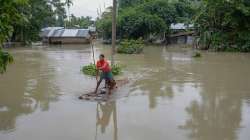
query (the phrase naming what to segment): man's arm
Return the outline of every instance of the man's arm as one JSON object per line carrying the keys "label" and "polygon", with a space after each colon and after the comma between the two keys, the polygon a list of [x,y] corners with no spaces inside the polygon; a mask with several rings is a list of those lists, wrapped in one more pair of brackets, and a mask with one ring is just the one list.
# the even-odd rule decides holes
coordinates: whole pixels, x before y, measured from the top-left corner
{"label": "man's arm", "polygon": [[108,64],[106,63],[104,63],[102,67],[99,68],[99,70],[102,70],[107,67]]}

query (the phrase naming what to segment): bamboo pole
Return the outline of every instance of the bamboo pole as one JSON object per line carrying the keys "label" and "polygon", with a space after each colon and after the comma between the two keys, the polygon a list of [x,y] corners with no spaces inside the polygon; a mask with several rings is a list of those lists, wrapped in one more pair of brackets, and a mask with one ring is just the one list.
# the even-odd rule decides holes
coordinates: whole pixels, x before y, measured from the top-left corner
{"label": "bamboo pole", "polygon": [[116,20],[117,12],[116,14],[117,8],[117,0],[113,0],[113,4],[112,15],[112,41],[111,56],[111,65],[115,64],[114,63],[114,57],[116,49]]}

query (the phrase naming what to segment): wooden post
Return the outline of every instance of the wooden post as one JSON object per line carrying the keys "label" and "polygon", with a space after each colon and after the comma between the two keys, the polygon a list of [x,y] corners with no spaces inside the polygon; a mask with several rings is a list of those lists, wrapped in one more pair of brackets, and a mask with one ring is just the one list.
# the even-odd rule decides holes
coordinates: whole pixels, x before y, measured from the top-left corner
{"label": "wooden post", "polygon": [[111,65],[115,64],[114,63],[114,57],[116,50],[116,19],[117,5],[117,0],[113,0],[113,4],[112,15],[112,41],[111,56]]}

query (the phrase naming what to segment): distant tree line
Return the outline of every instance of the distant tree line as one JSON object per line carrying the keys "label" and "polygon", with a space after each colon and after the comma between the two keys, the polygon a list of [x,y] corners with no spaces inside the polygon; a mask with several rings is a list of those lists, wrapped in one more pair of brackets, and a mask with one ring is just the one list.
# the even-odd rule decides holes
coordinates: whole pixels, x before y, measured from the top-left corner
{"label": "distant tree line", "polygon": [[9,53],[3,51],[2,48],[5,42],[21,42],[26,44],[31,42],[40,40],[39,35],[40,32],[43,27],[53,26],[57,26],[73,28],[80,27],[85,28],[94,23],[93,22],[90,17],[82,17],[78,18],[73,15],[71,15],[67,20],[66,9],[67,6],[69,14],[69,7],[73,4],[71,0],[0,0],[0,74],[6,70],[6,65],[13,60],[13,59]]}
{"label": "distant tree line", "polygon": [[[117,34],[119,38],[134,39],[142,38],[147,39],[151,35],[157,35],[164,34],[169,35],[170,31],[170,25],[173,23],[177,23],[181,22],[186,23],[191,23],[192,18],[195,13],[195,8],[190,0],[174,0],[170,1],[166,0],[118,0],[119,5],[118,16]],[[111,38],[111,22],[112,18],[111,14],[112,10],[112,7],[109,7],[101,16],[97,21],[96,25],[99,32],[105,40]]]}
{"label": "distant tree line", "polygon": [[[171,34],[170,25],[173,23],[189,23],[194,24],[195,30],[197,34],[196,42],[199,47],[203,49],[213,49],[217,51],[235,51],[250,52],[250,0],[118,0],[119,6],[118,15],[117,36],[121,39],[136,39],[140,38],[147,39],[151,36],[163,35],[167,36]],[[105,39],[111,39],[111,24],[112,16],[111,18],[112,7],[109,7],[98,19],[96,24],[99,34]]]}
{"label": "distant tree line", "polygon": [[1,29],[0,36],[0,42],[2,43],[6,41],[6,40],[11,41],[27,43],[39,40],[39,33],[43,27],[53,26],[68,27],[68,28],[75,27],[87,27],[93,23],[90,17],[82,17],[78,18],[71,14],[67,19],[66,7],[68,7],[68,14],[69,12],[69,7],[73,4],[71,0],[3,0],[5,1],[0,0],[0,8],[1,14],[0,12],[1,17],[0,28]]}
{"label": "distant tree line", "polygon": [[70,28],[87,28],[92,25],[94,25],[95,21],[91,18],[93,17],[88,16],[84,17],[83,16],[79,17],[77,17],[72,14],[71,13],[70,20],[67,20],[66,23],[67,27]]}

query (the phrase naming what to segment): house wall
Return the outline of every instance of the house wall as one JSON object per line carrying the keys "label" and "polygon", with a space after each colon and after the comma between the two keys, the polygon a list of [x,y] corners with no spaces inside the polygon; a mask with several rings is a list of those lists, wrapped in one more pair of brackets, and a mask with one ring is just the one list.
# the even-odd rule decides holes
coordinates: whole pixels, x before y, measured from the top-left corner
{"label": "house wall", "polygon": [[177,37],[177,44],[186,44],[187,38],[187,36],[181,36]]}
{"label": "house wall", "polygon": [[170,38],[170,44],[189,44],[189,45],[193,44],[194,38],[193,36],[189,36],[183,35],[185,36],[179,36]]}
{"label": "house wall", "polygon": [[50,38],[49,39],[49,43],[52,44],[86,44],[90,43],[90,40],[86,38],[80,37],[52,37]]}

